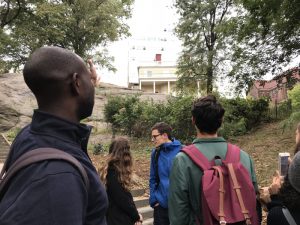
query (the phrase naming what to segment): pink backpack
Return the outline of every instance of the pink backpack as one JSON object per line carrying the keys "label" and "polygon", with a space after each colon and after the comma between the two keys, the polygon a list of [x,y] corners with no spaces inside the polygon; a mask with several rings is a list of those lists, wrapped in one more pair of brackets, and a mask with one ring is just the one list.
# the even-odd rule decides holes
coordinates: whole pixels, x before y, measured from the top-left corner
{"label": "pink backpack", "polygon": [[[236,224],[259,225],[256,210],[256,195],[253,184],[251,180],[251,177],[248,171],[240,162],[240,150],[238,147],[228,143],[228,148],[225,160],[221,160],[218,156],[210,162],[200,151],[195,145],[186,146],[181,151],[188,155],[193,162],[203,171],[201,192],[202,200],[202,214],[205,225],[214,225],[219,224],[223,225],[228,224]],[[220,159],[222,163],[221,165],[215,165],[215,159]],[[200,225],[199,219],[196,215],[196,221],[198,225]]]}

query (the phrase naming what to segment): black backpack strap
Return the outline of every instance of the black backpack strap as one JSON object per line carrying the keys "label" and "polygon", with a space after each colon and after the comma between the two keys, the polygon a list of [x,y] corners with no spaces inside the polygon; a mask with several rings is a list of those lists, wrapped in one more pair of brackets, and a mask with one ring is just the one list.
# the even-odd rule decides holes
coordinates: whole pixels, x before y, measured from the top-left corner
{"label": "black backpack strap", "polygon": [[0,199],[3,194],[2,192],[3,192],[6,186],[9,182],[16,174],[18,172],[25,167],[31,164],[47,160],[63,160],[68,162],[74,166],[80,173],[82,177],[85,184],[87,191],[89,188],[89,180],[86,171],[78,160],[71,155],[67,153],[57,149],[53,148],[39,148],[32,150],[24,154],[15,161],[10,167],[5,174],[1,174],[0,193]]}
{"label": "black backpack strap", "polygon": [[154,160],[155,172],[154,170],[155,174],[155,187],[157,188],[160,182],[160,180],[158,170],[158,160],[160,155],[161,147],[160,149],[159,147],[155,149],[154,156]]}
{"label": "black backpack strap", "polygon": [[282,211],[285,217],[289,224],[290,225],[297,225],[297,224],[287,208],[286,207],[282,207]]}

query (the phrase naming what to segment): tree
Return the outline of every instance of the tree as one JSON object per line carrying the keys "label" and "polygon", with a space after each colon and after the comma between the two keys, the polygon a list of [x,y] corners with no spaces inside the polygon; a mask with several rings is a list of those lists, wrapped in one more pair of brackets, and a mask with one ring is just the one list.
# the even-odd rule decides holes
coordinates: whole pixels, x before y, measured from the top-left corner
{"label": "tree", "polygon": [[[53,0],[49,1],[45,0],[28,0],[18,1],[8,0],[0,5],[1,21],[1,25],[0,38],[6,40],[6,45],[0,44],[0,52],[1,60],[7,62],[12,68],[17,68],[24,63],[30,53],[35,49],[44,45],[54,45],[70,49],[85,59],[90,55],[97,55],[97,61],[112,70],[113,68],[110,63],[112,58],[108,56],[104,49],[108,42],[117,41],[120,37],[129,35],[128,26],[124,23],[124,19],[131,16],[131,5],[134,0],[125,0],[121,1],[115,0]],[[4,16],[7,8],[11,16]],[[25,4],[17,4],[21,2]],[[98,48],[98,51],[93,50]]]}
{"label": "tree", "polygon": [[11,23],[21,14],[25,7],[25,0],[3,0],[2,4],[1,2],[0,5],[0,28],[2,28],[6,25],[10,24]]}
{"label": "tree", "polygon": [[231,38],[231,33],[234,29],[235,25],[234,17],[231,16],[234,11],[233,0],[206,0],[202,1],[190,0],[175,0],[175,6],[180,17],[179,22],[176,28],[176,32],[178,36],[183,42],[183,50],[178,61],[178,71],[179,79],[177,85],[180,91],[186,91],[188,86],[188,91],[197,89],[197,83],[209,93],[212,93],[213,89],[214,81],[223,74],[231,54],[230,47],[232,41]]}
{"label": "tree", "polygon": [[230,74],[233,80],[238,82],[238,87],[241,88],[247,87],[252,84],[252,79],[259,79],[269,72],[274,73],[282,71],[282,68],[288,64],[294,57],[299,55],[300,51],[300,0],[295,0],[237,0],[244,9],[243,13],[239,15],[239,27],[236,40],[237,42],[234,49],[235,53],[233,56],[232,70]]}

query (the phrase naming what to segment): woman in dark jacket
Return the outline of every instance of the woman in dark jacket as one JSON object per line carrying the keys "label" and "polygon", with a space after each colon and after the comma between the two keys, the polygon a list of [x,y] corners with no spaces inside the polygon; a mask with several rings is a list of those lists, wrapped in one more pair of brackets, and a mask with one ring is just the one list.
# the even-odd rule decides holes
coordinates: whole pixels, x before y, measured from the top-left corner
{"label": "woman in dark jacket", "polygon": [[108,225],[141,225],[143,218],[138,212],[134,203],[133,198],[129,190],[131,182],[132,174],[133,160],[130,151],[130,146],[128,140],[124,138],[116,138],[111,144],[109,148],[109,155],[105,165],[100,171],[101,179],[106,186],[107,193],[109,202],[109,206],[106,217]]}
{"label": "woman in dark jacket", "polygon": [[[274,180],[269,190],[271,195],[271,202],[267,205],[269,213],[267,219],[267,225],[292,225],[288,221],[287,217],[284,215],[284,211],[288,210],[291,216],[296,224],[300,224],[300,152],[298,152],[293,159],[289,167],[288,173],[280,189],[278,194],[276,194],[276,187],[273,191],[272,185],[274,185]],[[274,186],[278,186],[281,184],[277,185]]]}

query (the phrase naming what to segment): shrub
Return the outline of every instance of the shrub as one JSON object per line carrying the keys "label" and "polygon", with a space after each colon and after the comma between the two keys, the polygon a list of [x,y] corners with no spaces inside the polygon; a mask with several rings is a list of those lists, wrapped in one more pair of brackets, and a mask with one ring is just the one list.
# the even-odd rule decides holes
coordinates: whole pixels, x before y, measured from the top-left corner
{"label": "shrub", "polygon": [[[112,127],[118,128],[120,132],[124,133],[131,136],[149,138],[151,129],[154,124],[162,121],[168,123],[173,129],[173,133],[175,137],[186,143],[190,143],[195,136],[196,132],[191,120],[191,107],[194,99],[193,96],[170,97],[166,103],[156,103],[152,101],[140,101],[139,95],[122,97],[118,96],[109,98],[108,102],[105,106],[105,116],[106,122],[112,123]],[[227,137],[245,134],[249,130],[258,125],[264,119],[268,117],[268,106],[269,102],[265,99],[253,100],[237,98],[235,99],[228,99],[222,98],[220,100],[226,112],[225,113],[223,125],[220,132],[223,136]]]}
{"label": "shrub", "polygon": [[225,109],[225,113],[223,125],[221,130],[222,136],[229,137],[235,135],[240,135],[244,134],[248,131],[257,126],[262,122],[262,119],[268,118],[269,107],[269,103],[267,99],[260,99],[256,100],[236,98],[237,99],[221,99],[222,104]]}
{"label": "shrub", "polygon": [[178,138],[184,142],[189,143],[194,139],[196,132],[191,120],[192,116],[191,112],[192,104],[194,99],[193,96],[180,96],[182,97],[171,98],[169,99],[168,104],[169,112],[168,116],[168,120],[167,120],[173,129],[173,132],[174,136]]}
{"label": "shrub", "polygon": [[288,96],[291,101],[292,105],[293,112],[294,111],[299,111],[300,109],[300,84],[296,84],[298,85],[295,85],[293,89],[289,91],[288,92]]}
{"label": "shrub", "polygon": [[93,154],[96,155],[102,154],[106,152],[108,152],[109,149],[109,145],[105,144],[97,143],[99,144],[95,144],[93,147]]}

